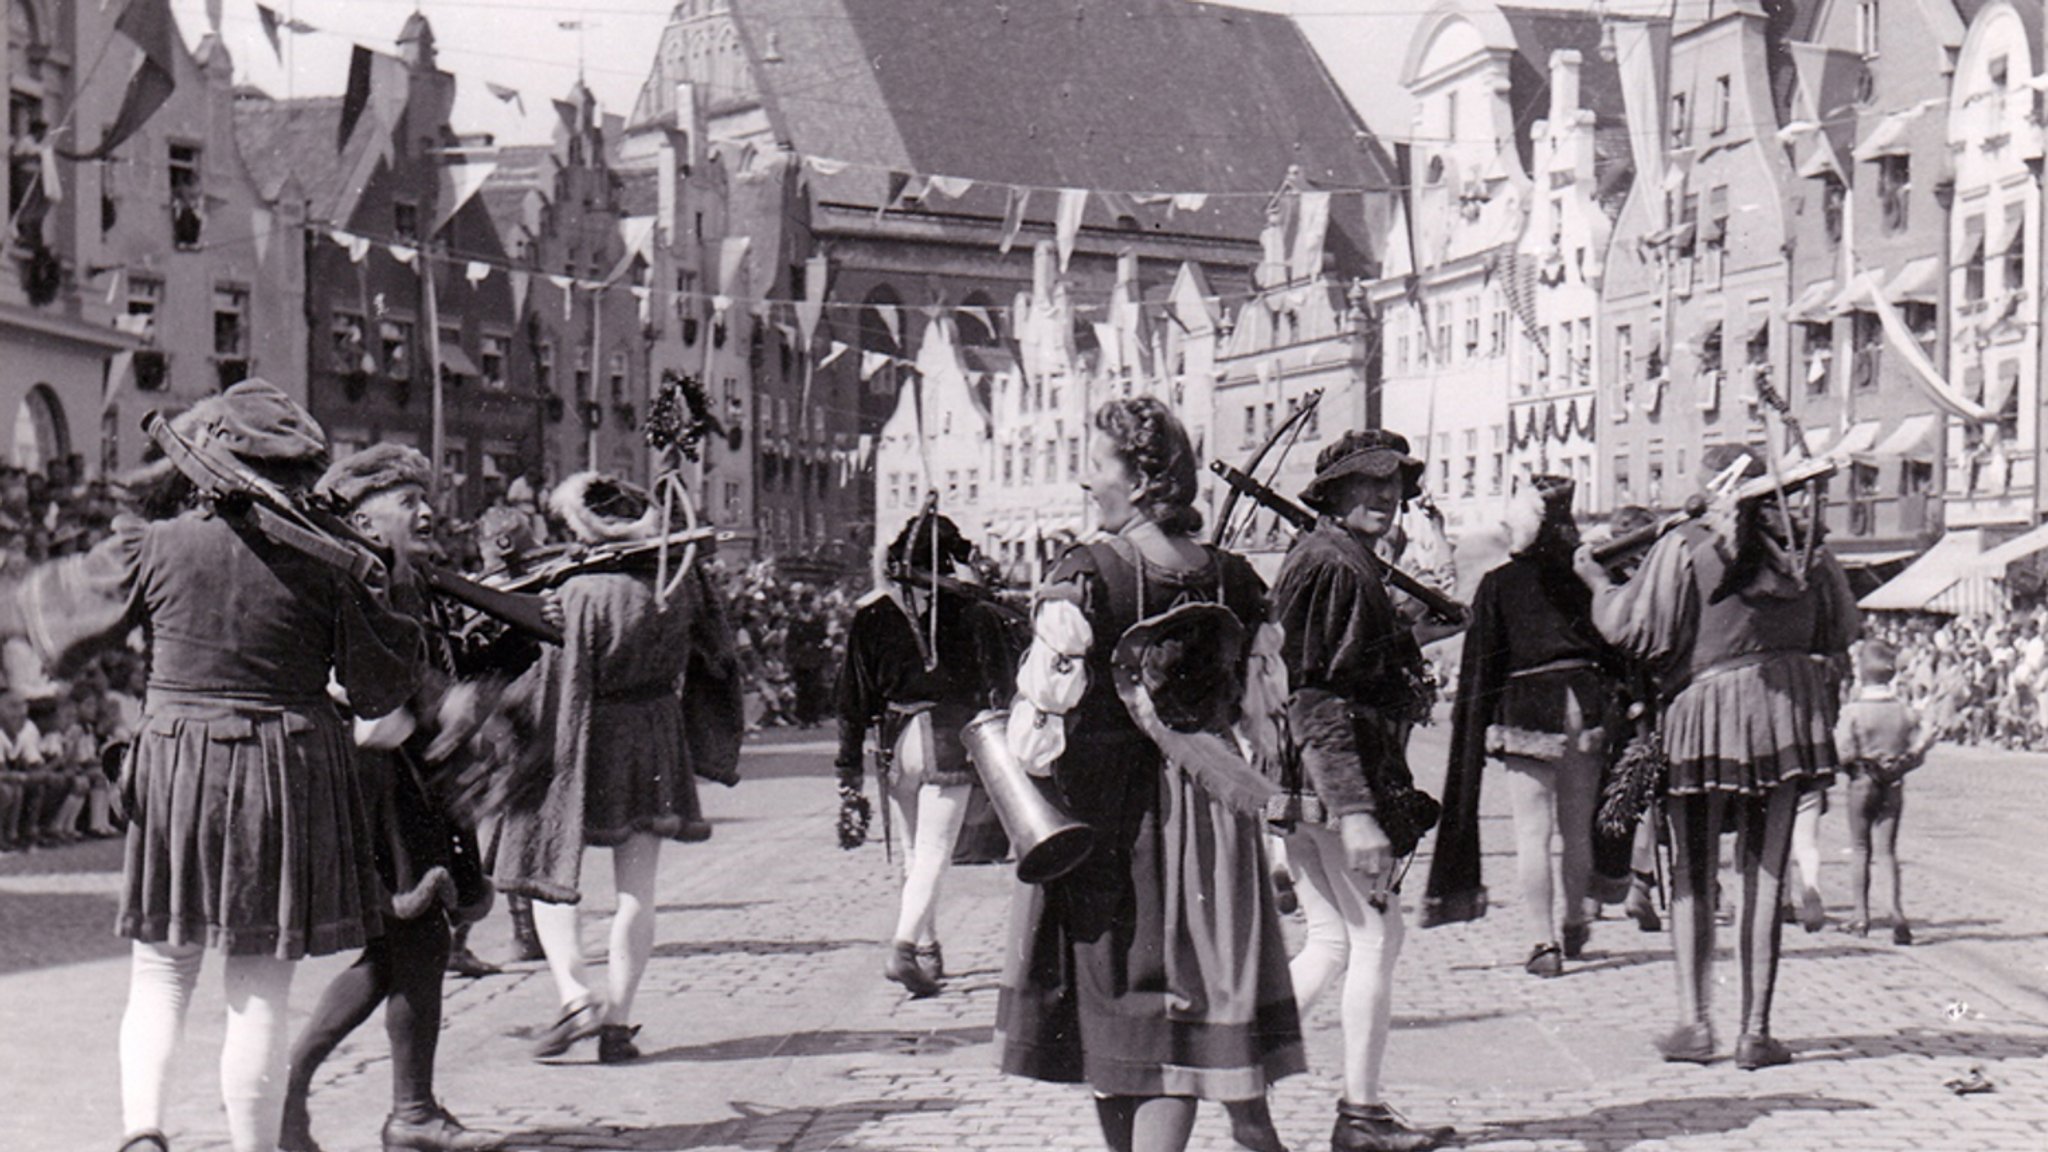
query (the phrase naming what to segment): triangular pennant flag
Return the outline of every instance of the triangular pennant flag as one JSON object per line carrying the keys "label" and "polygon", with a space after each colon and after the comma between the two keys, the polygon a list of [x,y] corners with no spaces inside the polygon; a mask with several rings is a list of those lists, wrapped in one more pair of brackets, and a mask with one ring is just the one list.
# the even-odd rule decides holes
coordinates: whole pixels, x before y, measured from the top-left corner
{"label": "triangular pennant flag", "polygon": [[566,323],[573,319],[575,281],[573,277],[567,276],[549,275],[546,279],[563,294],[563,318]]}
{"label": "triangular pennant flag", "polygon": [[494,82],[486,81],[485,86],[489,93],[501,102],[514,103],[523,117],[526,113],[523,103],[523,95],[517,90]]}
{"label": "triangular pennant flag", "polygon": [[651,305],[652,291],[649,287],[637,286],[631,286],[630,291],[638,303],[638,320],[644,326],[651,320]]}
{"label": "triangular pennant flag", "polygon": [[872,351],[863,351],[861,365],[861,378],[863,382],[870,380],[891,362],[892,358],[885,353]]}
{"label": "triangular pennant flag", "polygon": [[817,327],[821,320],[830,268],[828,256],[814,254],[806,262],[804,272],[804,298],[796,303],[795,310],[801,346],[807,350],[811,347]]}
{"label": "triangular pennant flag", "polygon": [[318,28],[301,19],[292,18],[287,20],[284,25],[285,29],[295,34],[313,34],[319,32]]}
{"label": "triangular pennant flag", "polygon": [[523,315],[526,300],[530,286],[531,273],[523,270],[514,270],[508,273],[513,295],[513,314],[515,318]]}
{"label": "triangular pennant flag", "polygon": [[806,156],[805,163],[812,169],[822,175],[829,176],[837,176],[848,170],[849,166],[846,162],[827,158],[812,156]]}
{"label": "triangular pennant flag", "polygon": [[994,336],[999,332],[991,310],[985,306],[962,306],[959,311],[977,320],[987,332]]}
{"label": "triangular pennant flag", "polygon": [[497,167],[495,162],[476,163],[445,163],[440,166],[437,175],[438,188],[434,216],[427,233],[428,237],[438,235],[450,220],[471,200]]}
{"label": "triangular pennant flag", "polygon": [[65,154],[68,159],[88,161],[103,159],[144,124],[169,97],[175,87],[175,62],[179,36],[168,0],[132,0],[115,21],[115,28],[142,49],[115,117],[104,130],[99,146],[84,155]]}
{"label": "triangular pennant flag", "polygon": [[363,112],[367,108],[370,96],[372,50],[360,44],[353,46],[336,141],[337,150],[345,149]]}
{"label": "triangular pennant flag", "polygon": [[850,349],[850,345],[835,340],[831,342],[828,355],[819,362],[817,366],[820,370],[829,366],[845,355]]}
{"label": "triangular pennant flag", "polygon": [[1313,280],[1322,270],[1332,194],[1327,191],[1307,191],[1300,194],[1292,248],[1289,258],[1289,276],[1292,281]]}
{"label": "triangular pennant flag", "polygon": [[1174,195],[1172,199],[1173,211],[1197,212],[1202,211],[1206,205],[1208,197],[1207,193],[1180,193]]}
{"label": "triangular pennant flag", "polygon": [[898,348],[902,348],[902,341],[901,320],[898,307],[894,305],[881,304],[873,306],[880,316],[890,335],[893,344]]}
{"label": "triangular pennant flag", "polygon": [[223,0],[206,0],[206,14],[209,26],[212,32],[216,34],[221,33],[223,11]]}
{"label": "triangular pennant flag", "polygon": [[929,189],[952,199],[958,199],[965,195],[973,186],[973,181],[967,178],[946,176],[930,176],[928,180]]}
{"label": "triangular pennant flag", "polygon": [[1066,188],[1061,190],[1056,220],[1056,238],[1060,272],[1067,270],[1084,216],[1088,195],[1086,189]]}
{"label": "triangular pennant flag", "polygon": [[419,255],[418,249],[410,246],[394,243],[387,245],[387,249],[392,257],[399,262],[409,267],[416,267]]}
{"label": "triangular pennant flag", "polygon": [[1022,227],[1031,189],[1011,186],[1008,190],[1000,251],[1005,254],[1010,252]]}
{"label": "triangular pennant flag", "polygon": [[251,232],[256,260],[259,265],[265,262],[274,224],[274,215],[269,209],[259,206],[251,209]]}
{"label": "triangular pennant flag", "polygon": [[118,267],[112,270],[105,296],[105,302],[110,308],[116,304],[125,276],[125,270]]}
{"label": "triangular pennant flag", "polygon": [[468,261],[465,268],[465,278],[467,282],[473,285],[481,283],[488,278],[492,270],[492,266],[488,263],[483,261]]}
{"label": "triangular pennant flag", "polygon": [[711,303],[714,317],[721,322],[732,306],[734,301],[731,296],[721,293],[712,296]]}
{"label": "triangular pennant flag", "polygon": [[281,64],[283,59],[280,30],[282,23],[279,13],[274,9],[259,3],[256,10],[263,33],[273,50],[275,56]]}
{"label": "triangular pennant flag", "polygon": [[329,237],[338,245],[348,251],[352,263],[360,264],[369,252],[370,241],[364,237],[359,237],[338,228],[333,228],[329,230]]}

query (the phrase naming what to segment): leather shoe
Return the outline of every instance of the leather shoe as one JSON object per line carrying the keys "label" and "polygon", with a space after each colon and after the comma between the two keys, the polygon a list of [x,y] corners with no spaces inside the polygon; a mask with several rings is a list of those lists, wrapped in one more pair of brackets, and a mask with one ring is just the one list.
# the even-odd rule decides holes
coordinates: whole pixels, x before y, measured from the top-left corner
{"label": "leather shoe", "polygon": [[1591,934],[1591,924],[1582,922],[1577,924],[1569,923],[1563,925],[1561,932],[1561,946],[1564,957],[1568,959],[1580,959]]}
{"label": "leather shoe", "polygon": [[1744,1034],[1739,1038],[1735,1056],[1735,1066],[1746,1071],[1753,1071],[1762,1068],[1792,1063],[1792,1054],[1786,1046],[1768,1035],[1754,1034]]}
{"label": "leather shoe", "polygon": [[915,944],[905,941],[900,941],[894,944],[884,970],[885,977],[905,987],[913,998],[926,998],[937,995],[941,989],[938,982],[928,977],[918,965]]}
{"label": "leather shoe", "polygon": [[310,1121],[305,1096],[294,1094],[287,1097],[283,1110],[278,1146],[280,1152],[324,1152],[310,1131]]}
{"label": "leather shoe", "polygon": [[467,978],[478,978],[500,974],[502,970],[497,966],[484,960],[468,948],[465,947],[451,952],[447,961],[447,971],[451,974]]}
{"label": "leather shoe", "polygon": [[506,1137],[501,1134],[468,1129],[437,1103],[422,1120],[404,1119],[395,1114],[388,1118],[382,1130],[383,1152],[492,1152],[503,1147]]}
{"label": "leather shoe", "polygon": [[606,1024],[601,1027],[598,1034],[598,1061],[602,1064],[613,1064],[629,1062],[638,1058],[642,1054],[633,1041],[633,1037],[640,1031],[640,1027],[616,1024]]}
{"label": "leather shoe", "polygon": [[1261,1096],[1253,1099],[1226,1102],[1226,1110],[1231,1126],[1232,1138],[1238,1146],[1256,1152],[1288,1152],[1275,1127],[1267,1098]]}
{"label": "leather shoe", "polygon": [[941,945],[935,941],[929,944],[916,946],[915,957],[917,966],[929,980],[936,983],[945,979],[944,961]]}
{"label": "leather shoe", "polygon": [[1332,1152],[1426,1152],[1439,1146],[1456,1135],[1454,1129],[1447,1127],[1416,1129],[1409,1126],[1384,1105],[1356,1105],[1339,1100],[1338,1115],[1331,1139]]}
{"label": "leather shoe", "polygon": [[136,1131],[127,1136],[118,1152],[170,1152],[170,1146],[166,1135],[158,1129],[149,1128]]}
{"label": "leather shoe", "polygon": [[1647,884],[1637,881],[1632,884],[1624,905],[1625,913],[1636,922],[1640,930],[1647,933],[1655,933],[1662,929],[1661,918],[1656,908],[1651,891]]}
{"label": "leather shoe", "polygon": [[1562,957],[1560,948],[1555,942],[1536,945],[1525,964],[1525,971],[1532,975],[1544,978],[1554,978],[1562,975]]}
{"label": "leather shoe", "polygon": [[1703,1064],[1710,1063],[1714,1058],[1715,1050],[1711,1027],[1703,1021],[1678,1027],[1658,1038],[1654,1043],[1664,1061]]}
{"label": "leather shoe", "polygon": [[578,1042],[599,1033],[602,1013],[596,1002],[586,999],[565,1007],[556,1021],[535,1042],[532,1055],[537,1059],[546,1059],[562,1055]]}
{"label": "leather shoe", "polygon": [[1898,946],[1909,946],[1913,944],[1914,940],[1911,928],[1906,922],[1901,921],[1894,924],[1892,931],[1892,939],[1894,944]]}

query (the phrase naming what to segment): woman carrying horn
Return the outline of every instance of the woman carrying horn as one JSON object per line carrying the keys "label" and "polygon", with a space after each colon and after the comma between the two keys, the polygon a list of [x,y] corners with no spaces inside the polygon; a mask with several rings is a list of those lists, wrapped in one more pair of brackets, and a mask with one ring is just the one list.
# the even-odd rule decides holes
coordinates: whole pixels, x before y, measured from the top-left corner
{"label": "woman carrying horn", "polygon": [[1197,463],[1185,428],[1158,399],[1113,400],[1096,412],[1086,488],[1109,540],[1071,548],[1038,595],[1032,646],[1020,670],[1008,734],[1010,751],[1096,833],[1093,854],[1057,880],[1022,888],[1013,910],[1012,941],[998,1007],[998,1046],[1005,1073],[1092,1087],[1104,1141],[1116,1152],[1178,1152],[1190,1137],[1199,1098],[1225,1102],[1239,1143],[1259,1150],[1279,1148],[1264,1101],[1273,1080],[1304,1070],[1304,1053],[1263,846],[1263,808],[1274,790],[1241,747],[1262,763],[1277,755],[1285,679],[1263,584],[1244,558],[1198,544]]}
{"label": "woman carrying horn", "polygon": [[[1860,627],[1854,601],[1841,567],[1815,537],[1818,525],[1798,516],[1781,493],[1757,499],[1722,498],[1704,518],[1681,525],[1657,542],[1634,577],[1616,586],[1588,548],[1581,548],[1573,564],[1594,595],[1594,622],[1611,642],[1655,670],[1664,701],[1663,746],[1669,765],[1666,806],[1673,848],[1671,918],[1679,991],[1677,1027],[1657,1042],[1666,1061],[1706,1063],[1716,1055],[1708,1014],[1718,833],[1729,813],[1737,830],[1742,896],[1737,926],[1742,988],[1741,1034],[1734,1054],[1737,1067],[1750,1070],[1790,1062],[1791,1052],[1769,1032],[1781,928],[1778,914],[1796,809],[1801,792],[1828,785],[1838,764],[1832,734],[1837,712],[1839,668]],[[1701,455],[1701,475],[1722,474],[1746,453],[1741,445],[1714,445]]]}

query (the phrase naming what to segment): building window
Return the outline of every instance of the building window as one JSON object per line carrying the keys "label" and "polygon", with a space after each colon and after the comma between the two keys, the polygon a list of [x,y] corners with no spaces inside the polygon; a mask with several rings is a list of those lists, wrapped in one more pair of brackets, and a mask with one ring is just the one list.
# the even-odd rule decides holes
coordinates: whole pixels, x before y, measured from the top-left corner
{"label": "building window", "polygon": [[1801,323],[1801,361],[1809,395],[1818,396],[1829,394],[1832,386],[1833,337],[1831,323]]}
{"label": "building window", "polygon": [[1904,230],[1908,224],[1911,183],[1909,155],[1884,155],[1878,158],[1878,189],[1883,227],[1888,234]]}
{"label": "building window", "polygon": [[393,202],[393,234],[396,238],[404,241],[413,242],[419,240],[419,225],[418,206],[410,201],[398,200]]}
{"label": "building window", "polygon": [[154,277],[130,275],[128,279],[128,293],[125,323],[118,325],[121,329],[139,337],[146,343],[154,344],[156,339],[157,317],[163,302],[164,282]]}
{"label": "building window", "polygon": [[1480,345],[1480,303],[1477,295],[1466,298],[1465,305],[1464,330],[1464,346],[1468,357],[1477,355]]}
{"label": "building window", "polygon": [[373,365],[367,364],[366,331],[363,316],[345,311],[336,311],[333,315],[331,331],[332,369],[342,375],[369,371]]}
{"label": "building window", "polygon": [[1873,57],[1879,54],[1879,33],[1880,25],[1878,0],[1860,0],[1857,7],[1857,43],[1859,52],[1866,57]]}
{"label": "building window", "polygon": [[1410,344],[1409,337],[1404,333],[1396,337],[1396,371],[1404,373],[1408,370],[1410,361]]}
{"label": "building window", "polygon": [[608,359],[608,374],[611,399],[614,404],[626,404],[627,358],[623,351],[616,351],[611,353]]}
{"label": "building window", "polygon": [[[24,243],[40,243],[42,218],[48,213],[46,190],[42,183],[42,151],[34,145],[47,134],[42,101],[32,94],[16,91],[10,93],[9,116],[11,139],[17,143],[8,156],[7,183],[7,218],[13,225],[11,236]],[[10,5],[10,13],[19,14],[25,10],[18,4]]]}
{"label": "building window", "polygon": [[1964,269],[1963,300],[1967,303],[1981,302],[1985,296],[1986,287],[1985,278],[1986,269],[1984,227],[1986,219],[1980,215],[1966,217],[1964,224],[1964,242],[1966,246],[1966,255],[1962,262]]}
{"label": "building window", "polygon": [[1732,98],[1731,76],[1727,75],[1716,77],[1711,130],[1714,135],[1724,134],[1729,129]]}
{"label": "building window", "polygon": [[1630,471],[1630,461],[1626,455],[1617,455],[1614,459],[1612,467],[1615,501],[1619,506],[1634,503]]}
{"label": "building window", "polygon": [[553,375],[554,371],[555,349],[551,342],[544,342],[536,348],[535,365],[535,384],[538,391],[543,394],[552,392],[554,387]]}
{"label": "building window", "polygon": [[1044,443],[1042,449],[1042,462],[1044,478],[1050,483],[1059,480],[1058,469],[1058,442],[1052,439],[1047,439]]}
{"label": "building window", "polygon": [[979,498],[979,469],[969,469],[967,476],[967,498],[969,502],[976,502]]}
{"label": "building window", "polygon": [[1669,128],[1671,140],[1674,146],[1682,146],[1686,143],[1689,131],[1687,96],[1682,93],[1674,93],[1670,98],[1670,123]]}
{"label": "building window", "polygon": [[1268,437],[1272,436],[1276,423],[1277,404],[1273,402],[1267,402],[1264,406],[1264,435]]}
{"label": "building window", "polygon": [[171,144],[169,148],[169,178],[170,210],[174,245],[181,249],[195,249],[201,244],[204,221],[204,200],[200,148],[191,145]]}
{"label": "building window", "polygon": [[1876,314],[1868,312],[1852,313],[1853,321],[1852,343],[1853,347],[1852,386],[1858,392],[1873,391],[1878,389],[1884,336],[1880,319]]}
{"label": "building window", "polygon": [[1488,355],[1495,358],[1505,355],[1507,346],[1507,313],[1505,307],[1496,306],[1491,312],[1488,339]]}
{"label": "building window", "polygon": [[214,295],[214,326],[213,351],[216,356],[234,358],[246,357],[248,353],[247,324],[248,293],[246,289],[230,286],[217,286]]}
{"label": "building window", "polygon": [[1459,124],[1459,92],[1453,88],[1445,94],[1445,118],[1444,137],[1447,142],[1455,141],[1459,138],[1458,134]]}
{"label": "building window", "polygon": [[1081,441],[1079,437],[1068,437],[1067,442],[1067,469],[1070,477],[1078,477],[1081,472]]}
{"label": "building window", "polygon": [[380,322],[380,335],[382,359],[387,377],[395,379],[410,379],[413,375],[411,354],[413,335],[412,325],[408,322],[388,319]]}
{"label": "building window", "polygon": [[1002,466],[1001,475],[1002,483],[1007,486],[1013,483],[1015,474],[1015,445],[1005,445],[1002,450]]}
{"label": "building window", "polygon": [[2002,254],[2002,286],[2005,293],[2010,294],[2022,291],[2025,287],[2026,247],[2027,239],[2023,208],[2015,203],[2008,208],[2010,216],[2007,226],[2011,238]]}
{"label": "building window", "polygon": [[485,335],[480,338],[479,369],[483,384],[489,388],[501,390],[506,386],[505,365],[508,340],[503,336]]}
{"label": "building window", "polygon": [[1843,217],[1846,194],[1845,184],[1832,173],[1821,176],[1823,219],[1826,235],[1831,243],[1840,243],[1843,233]]}
{"label": "building window", "polygon": [[1451,361],[1450,353],[1451,347],[1451,324],[1448,307],[1441,310],[1442,314],[1435,333],[1435,342],[1432,352],[1432,357],[1439,365],[1448,365]]}
{"label": "building window", "polygon": [[1636,380],[1636,371],[1632,325],[1618,325],[1615,332],[1616,365],[1618,377],[1625,387]]}

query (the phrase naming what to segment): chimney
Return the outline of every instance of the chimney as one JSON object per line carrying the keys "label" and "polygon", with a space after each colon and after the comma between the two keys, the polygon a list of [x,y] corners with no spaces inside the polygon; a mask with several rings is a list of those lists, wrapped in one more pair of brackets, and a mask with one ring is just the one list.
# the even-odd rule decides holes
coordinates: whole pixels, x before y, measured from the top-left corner
{"label": "chimney", "polygon": [[691,81],[676,84],[676,129],[685,134],[683,161],[688,171],[700,166],[706,154],[707,142],[705,138],[706,122],[699,86]]}
{"label": "chimney", "polygon": [[1572,48],[1553,51],[1549,60],[1550,82],[1550,104],[1548,118],[1555,131],[1557,127],[1575,123],[1580,109],[1580,90],[1582,63],[1581,54]]}

